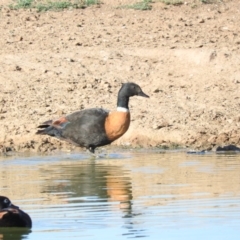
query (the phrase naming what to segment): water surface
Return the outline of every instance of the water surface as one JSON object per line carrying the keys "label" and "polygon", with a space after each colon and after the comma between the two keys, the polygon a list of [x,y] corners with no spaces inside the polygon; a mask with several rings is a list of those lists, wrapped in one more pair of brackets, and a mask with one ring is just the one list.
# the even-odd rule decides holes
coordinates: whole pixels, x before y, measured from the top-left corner
{"label": "water surface", "polygon": [[240,239],[240,154],[233,153],[229,154],[188,154],[184,152],[123,152],[119,151],[97,159],[90,159],[88,155],[80,153],[63,154],[44,156],[13,156],[0,158],[0,194],[7,196],[17,205],[30,214],[33,221],[33,229],[29,232],[22,232],[12,229],[0,229],[0,239],[30,239],[34,240],[67,238],[68,240],[75,239],[127,239],[132,238],[159,239],[202,239],[232,239]]}

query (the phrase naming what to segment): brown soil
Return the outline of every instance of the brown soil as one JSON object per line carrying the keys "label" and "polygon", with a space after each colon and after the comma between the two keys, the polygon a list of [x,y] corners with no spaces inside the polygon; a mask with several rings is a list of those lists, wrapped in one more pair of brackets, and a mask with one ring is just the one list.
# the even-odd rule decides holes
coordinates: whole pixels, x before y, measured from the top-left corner
{"label": "brown soil", "polygon": [[168,6],[159,2],[153,3],[151,12],[116,8],[120,5],[134,1],[102,1],[101,6],[94,6],[83,9],[74,9],[58,12],[54,11],[39,13],[34,10],[10,10],[8,6],[12,2],[8,0],[1,0],[0,27],[1,31],[0,46],[0,117],[1,121],[0,144],[2,151],[51,151],[55,149],[68,150],[75,147],[49,137],[35,135],[37,125],[42,122],[81,109],[92,107],[101,107],[111,110],[116,109],[116,96],[122,82],[132,81],[138,83],[146,93],[150,95],[150,99],[132,97],[130,104],[132,118],[130,128],[126,134],[113,144],[121,146],[140,146],[147,147],[176,146],[211,149],[219,145],[240,145],[240,23],[240,0],[224,1],[217,1],[213,4],[202,4],[189,1],[180,6]]}

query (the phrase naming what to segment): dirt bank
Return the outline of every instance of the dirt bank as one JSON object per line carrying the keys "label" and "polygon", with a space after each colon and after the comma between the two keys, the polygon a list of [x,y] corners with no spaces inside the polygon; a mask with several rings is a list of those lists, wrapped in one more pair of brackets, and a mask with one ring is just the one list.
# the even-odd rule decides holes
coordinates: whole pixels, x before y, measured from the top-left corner
{"label": "dirt bank", "polygon": [[52,11],[40,13],[35,10],[10,10],[8,6],[12,1],[4,0],[0,11],[0,27],[1,31],[0,46],[0,117],[1,121],[0,144],[2,151],[14,150],[19,151],[51,151],[55,149],[69,150],[75,147],[54,139],[35,135],[37,125],[46,120],[58,117],[76,110],[92,107],[101,107],[114,110],[116,106],[116,96],[122,82],[132,81],[138,83],[151,99],[131,98],[130,105],[132,120],[129,131],[120,139],[116,141],[115,145],[152,147],[157,146],[176,146],[211,149],[216,146],[229,144],[240,145],[240,34],[240,4],[238,0],[219,2],[212,4],[195,4],[189,2],[180,6],[167,5],[157,2],[152,4],[152,11],[143,11],[116,8],[125,1],[102,1],[101,6],[94,6],[83,9],[71,9],[58,12]]}

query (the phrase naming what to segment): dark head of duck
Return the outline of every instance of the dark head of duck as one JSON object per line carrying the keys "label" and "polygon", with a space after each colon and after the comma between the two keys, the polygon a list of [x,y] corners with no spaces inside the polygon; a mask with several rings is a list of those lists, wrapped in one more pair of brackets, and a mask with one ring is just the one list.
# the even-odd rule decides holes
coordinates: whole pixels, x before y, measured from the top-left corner
{"label": "dark head of duck", "polygon": [[119,107],[123,107],[128,109],[129,97],[135,96],[139,96],[149,98],[149,96],[143,92],[140,86],[134,83],[130,82],[128,83],[123,83],[121,88],[120,89],[118,93],[117,106]]}

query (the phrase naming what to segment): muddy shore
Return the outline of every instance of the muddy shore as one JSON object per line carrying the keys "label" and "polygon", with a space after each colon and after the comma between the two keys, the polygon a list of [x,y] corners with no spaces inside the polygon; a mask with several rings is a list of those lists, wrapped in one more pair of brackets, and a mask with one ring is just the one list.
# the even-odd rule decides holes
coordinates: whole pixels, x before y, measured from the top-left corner
{"label": "muddy shore", "polygon": [[126,134],[111,145],[125,147],[177,147],[214,150],[219,146],[229,145],[240,146],[240,26],[240,5],[238,0],[228,1],[217,1],[213,4],[197,4],[193,7],[191,2],[178,6],[166,5],[159,2],[152,3],[152,11],[139,11],[131,9],[122,9],[117,7],[127,1],[102,1],[101,6],[93,6],[83,9],[72,9],[61,11],[38,12],[33,9],[12,10],[8,7],[11,1],[5,0],[0,3],[0,27],[1,31],[0,46],[0,117],[1,121],[0,142],[0,151],[39,152],[50,152],[56,150],[67,151],[77,149],[73,146],[49,137],[35,135],[36,127],[43,122],[82,109],[93,107],[101,107],[111,110],[116,109],[116,96],[122,82],[136,81],[151,98],[145,99],[135,97],[130,100],[131,120],[130,128]]}

